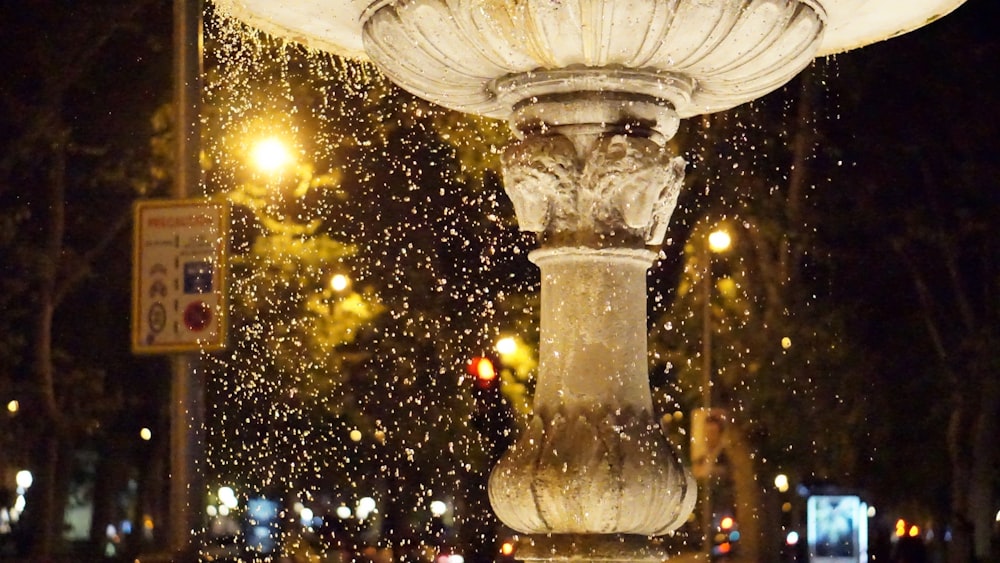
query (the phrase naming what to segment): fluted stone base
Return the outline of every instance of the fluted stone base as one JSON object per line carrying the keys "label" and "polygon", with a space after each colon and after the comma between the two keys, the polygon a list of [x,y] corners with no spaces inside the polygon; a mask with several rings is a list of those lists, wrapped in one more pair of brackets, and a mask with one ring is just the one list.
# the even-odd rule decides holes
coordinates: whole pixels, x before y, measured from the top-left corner
{"label": "fluted stone base", "polygon": [[672,555],[664,545],[651,541],[647,536],[623,534],[598,535],[590,534],[521,535],[517,556],[518,560],[529,562],[548,562],[583,561],[599,563],[645,563],[662,562],[670,559]]}

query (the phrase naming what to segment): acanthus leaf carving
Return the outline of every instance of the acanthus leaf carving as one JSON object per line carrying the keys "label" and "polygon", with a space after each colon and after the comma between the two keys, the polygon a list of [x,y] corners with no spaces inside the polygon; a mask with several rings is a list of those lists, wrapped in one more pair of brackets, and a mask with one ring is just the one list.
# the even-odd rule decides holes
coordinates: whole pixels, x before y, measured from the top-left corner
{"label": "acanthus leaf carving", "polygon": [[503,156],[503,173],[505,190],[513,203],[521,230],[539,233],[546,231],[550,225],[560,226],[571,223],[576,215],[572,203],[576,178],[575,149],[570,139],[559,136],[532,137],[509,147]]}
{"label": "acanthus leaf carving", "polygon": [[532,136],[510,148],[504,155],[504,178],[505,188],[513,203],[522,230],[544,234],[576,233],[575,240],[598,240],[605,235],[621,232],[637,244],[657,245],[661,243],[683,182],[684,159],[672,157],[650,139],[625,135],[608,135],[601,137],[580,159],[573,141],[561,135]]}

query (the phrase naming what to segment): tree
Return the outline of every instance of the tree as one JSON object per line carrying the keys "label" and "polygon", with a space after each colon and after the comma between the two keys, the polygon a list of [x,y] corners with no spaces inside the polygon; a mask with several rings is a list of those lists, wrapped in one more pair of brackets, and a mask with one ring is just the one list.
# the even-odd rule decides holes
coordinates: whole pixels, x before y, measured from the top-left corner
{"label": "tree", "polygon": [[[825,293],[827,260],[816,248],[813,226],[826,220],[810,201],[812,194],[830,188],[813,180],[822,174],[822,154],[817,151],[822,124],[817,119],[819,99],[815,82],[818,71],[809,70],[782,90],[749,106],[706,117],[679,139],[691,145],[694,156],[687,188],[692,211],[678,215],[677,238],[685,240],[681,275],[671,304],[653,323],[651,341],[655,361],[664,366],[666,378],[653,381],[675,399],[665,406],[668,413],[682,406],[690,408],[702,405],[705,353],[711,360],[711,404],[726,411],[736,519],[741,525],[741,560],[753,561],[771,555],[780,540],[765,534],[773,524],[765,509],[766,484],[780,471],[791,472],[807,483],[833,481],[842,486],[857,486],[856,476],[866,445],[853,440],[865,420],[864,387],[864,371],[855,360],[836,311],[816,295]],[[734,247],[716,256],[708,250],[708,233],[719,226],[729,231]]]}
{"label": "tree", "polygon": [[[32,537],[31,550],[40,557],[51,554],[60,540],[74,448],[83,441],[101,444],[122,406],[120,386],[126,349],[124,338],[115,348],[107,339],[99,343],[106,354],[87,353],[84,335],[112,337],[112,332],[81,330],[82,317],[63,313],[87,301],[78,297],[95,284],[109,283],[100,276],[116,271],[101,265],[127,263],[127,254],[115,254],[129,220],[133,195],[158,188],[145,165],[142,142],[134,144],[132,136],[117,136],[151,115],[156,96],[141,101],[94,95],[98,85],[119,73],[135,72],[142,57],[156,59],[162,51],[162,39],[136,25],[143,17],[155,19],[164,15],[143,1],[93,7],[84,15],[55,1],[28,10],[4,9],[4,65],[19,70],[4,81],[0,102],[5,106],[3,156],[0,161],[0,201],[7,231],[5,260],[14,308],[3,316],[15,326],[31,327],[23,339],[13,342],[16,387],[24,393],[25,430],[33,447],[25,460],[36,475],[26,510],[24,533]],[[89,308],[90,318],[105,320],[99,308]],[[111,282],[120,295],[127,295],[122,284]],[[116,59],[127,47],[130,59]],[[100,222],[83,218],[103,216]],[[112,321],[98,326],[116,326]]]}
{"label": "tree", "polygon": [[[981,24],[997,14],[993,3],[972,1],[941,22],[879,48],[867,49],[842,61],[841,71],[854,86],[842,92],[846,113],[855,116],[837,133],[847,156],[857,162],[842,175],[852,188],[848,193],[831,193],[828,206],[850,215],[828,237],[844,263],[857,263],[857,269],[838,272],[846,295],[874,314],[858,315],[851,327],[867,339],[870,360],[880,371],[881,412],[888,423],[880,433],[881,442],[894,444],[877,458],[883,479],[878,485],[892,504],[916,503],[932,514],[935,527],[951,531],[947,560],[956,562],[996,560],[996,547],[990,543],[998,488],[995,472],[998,454],[995,442],[1000,408],[995,353],[998,312],[995,298],[997,245],[991,232],[998,201],[991,188],[1000,177],[991,148],[995,146],[995,86],[985,81],[978,69],[996,64],[1000,50],[996,38]],[[941,461],[900,472],[899,463],[915,457]],[[878,87],[851,79],[865,74],[880,76]],[[937,54],[942,52],[964,53],[961,65]],[[930,103],[941,111],[924,112]]]}

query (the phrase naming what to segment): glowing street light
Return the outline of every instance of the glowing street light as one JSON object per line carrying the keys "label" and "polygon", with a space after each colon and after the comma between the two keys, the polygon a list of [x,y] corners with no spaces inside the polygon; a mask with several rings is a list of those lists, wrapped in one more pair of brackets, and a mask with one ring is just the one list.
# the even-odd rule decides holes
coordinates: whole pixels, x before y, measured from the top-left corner
{"label": "glowing street light", "polygon": [[514,337],[508,336],[497,341],[495,345],[495,350],[502,356],[507,356],[516,352],[518,347],[516,339]]}
{"label": "glowing street light", "polygon": [[789,487],[789,480],[786,474],[778,474],[774,480],[774,484],[778,491],[783,493],[788,491]]}
{"label": "glowing street light", "polygon": [[250,152],[251,161],[256,168],[264,173],[273,174],[278,172],[295,161],[292,153],[285,142],[278,137],[272,136],[263,139],[255,143]]}
{"label": "glowing street light", "polygon": [[731,235],[725,230],[720,228],[712,232],[708,236],[708,243],[710,251],[717,253],[723,252],[731,246]]}
{"label": "glowing street light", "polygon": [[335,292],[341,292],[347,289],[351,284],[351,280],[347,275],[341,274],[336,274],[331,277],[329,285],[331,289]]}

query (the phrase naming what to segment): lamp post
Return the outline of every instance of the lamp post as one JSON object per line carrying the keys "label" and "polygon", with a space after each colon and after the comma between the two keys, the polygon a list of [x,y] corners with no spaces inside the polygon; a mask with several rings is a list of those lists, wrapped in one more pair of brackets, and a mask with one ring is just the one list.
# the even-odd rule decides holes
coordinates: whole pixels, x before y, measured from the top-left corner
{"label": "lamp post", "polygon": [[[171,453],[169,536],[169,547],[176,561],[196,561],[199,547],[195,533],[202,529],[205,491],[202,463],[204,457],[205,383],[202,375],[196,372],[194,355],[178,354],[172,357],[170,433]],[[198,158],[200,129],[198,119],[202,86],[202,0],[173,0],[174,22],[173,37],[176,53],[173,67],[174,79],[174,104],[177,127],[175,134],[176,171],[172,195],[177,199],[189,198],[200,184],[202,173]]]}
{"label": "lamp post", "polygon": [[725,252],[731,246],[731,237],[727,231],[721,228],[717,228],[708,235],[703,247],[703,278],[701,286],[703,312],[702,339],[702,393],[703,407],[707,412],[711,407],[711,386],[712,352],[711,346],[712,334],[711,309],[711,289],[713,282],[711,268],[711,254]]}
{"label": "lamp post", "polygon": [[702,305],[702,376],[701,386],[702,397],[702,407],[704,415],[702,440],[706,441],[706,463],[705,484],[700,488],[702,507],[702,528],[705,534],[703,548],[706,558],[710,558],[713,541],[713,521],[712,498],[710,486],[715,460],[707,445],[709,420],[712,406],[712,338],[713,332],[711,302],[713,280],[711,266],[712,254],[726,251],[731,245],[731,235],[721,227],[711,231],[701,246],[702,270],[702,278],[700,286]]}

